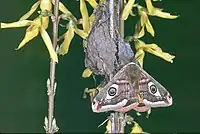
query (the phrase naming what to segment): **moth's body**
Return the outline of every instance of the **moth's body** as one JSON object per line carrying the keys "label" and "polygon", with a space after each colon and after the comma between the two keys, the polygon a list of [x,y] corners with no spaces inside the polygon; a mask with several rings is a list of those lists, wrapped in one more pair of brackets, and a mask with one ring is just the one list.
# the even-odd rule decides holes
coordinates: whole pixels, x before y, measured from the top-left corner
{"label": "moth's body", "polygon": [[[119,30],[119,10],[115,13],[110,7],[109,0],[105,0],[103,4],[99,5],[95,10],[94,14],[96,15],[95,22],[92,26],[91,31],[87,39],[88,46],[84,48],[86,56],[85,61],[85,66],[90,68],[94,74],[99,75],[105,75],[105,83],[100,85],[97,89],[95,95],[91,97],[92,105],[92,109],[94,112],[117,111],[121,111],[126,112],[132,109],[141,112],[147,111],[152,107],[164,107],[172,105],[172,99],[168,91],[159,83],[154,79],[140,67],[137,61],[135,60],[133,51],[130,46],[130,44],[126,43],[120,35]],[[116,5],[115,9],[118,7]],[[114,29],[111,28],[114,27]]]}

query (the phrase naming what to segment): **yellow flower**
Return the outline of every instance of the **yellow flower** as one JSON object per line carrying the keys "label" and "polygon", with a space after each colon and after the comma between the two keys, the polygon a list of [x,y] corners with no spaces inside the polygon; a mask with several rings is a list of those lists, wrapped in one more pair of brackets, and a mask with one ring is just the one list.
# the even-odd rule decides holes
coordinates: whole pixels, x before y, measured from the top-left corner
{"label": "yellow flower", "polygon": [[[59,2],[59,9],[62,13],[66,14],[70,13],[71,15],[71,12],[65,7],[63,3]],[[51,0],[54,5],[55,5],[55,0]]]}
{"label": "yellow flower", "polygon": [[3,28],[14,28],[28,26],[32,24],[34,24],[34,22],[30,20],[21,20],[17,22],[7,23],[0,23],[0,27]]}
{"label": "yellow flower", "polygon": [[95,0],[85,0],[94,8],[96,8],[98,4]]}
{"label": "yellow flower", "polygon": [[147,33],[148,31],[154,38],[155,32],[152,25],[151,24],[148,17],[147,12],[145,8],[139,5],[135,5],[137,6],[140,17],[140,21],[136,24],[134,38],[138,39],[139,38],[143,37],[145,33],[144,30],[145,27],[147,29]]}
{"label": "yellow flower", "polygon": [[175,56],[168,54],[170,53],[163,52],[161,48],[157,45],[153,43],[154,44],[146,44],[142,41],[140,40],[136,40],[135,43],[135,47],[137,51],[136,54],[136,56],[135,56],[137,60],[138,60],[142,67],[143,65],[143,60],[145,55],[144,51],[151,53],[159,57],[160,57],[165,60],[169,62],[173,63],[173,58],[174,60]]}
{"label": "yellow flower", "polygon": [[63,55],[67,54],[70,46],[70,44],[74,36],[74,32],[84,39],[86,39],[86,38],[88,35],[88,33],[87,33],[82,30],[77,28],[76,23],[77,23],[73,18],[72,16],[66,16],[65,15],[66,19],[68,17],[68,19],[70,19],[68,26],[68,29],[66,33],[63,34],[65,35],[61,35],[64,37],[64,40],[60,47],[59,52],[57,52],[61,55]]}
{"label": "yellow flower", "polygon": [[85,2],[85,0],[80,0],[80,9],[83,21],[82,23],[84,32],[89,33],[90,24],[89,26],[90,23],[89,22],[89,17],[87,9]]}
{"label": "yellow flower", "polygon": [[129,0],[125,6],[122,13],[122,20],[126,20],[127,19],[129,14],[131,13],[135,0]]}
{"label": "yellow flower", "polygon": [[171,13],[163,12],[162,9],[156,8],[152,5],[152,0],[145,0],[147,7],[149,15],[153,16],[157,16],[163,18],[170,19],[174,19],[178,17],[179,16],[173,15],[169,14]]}
{"label": "yellow flower", "polygon": [[[48,13],[51,13],[52,11],[52,4],[55,4],[55,0],[39,0],[34,4],[33,4],[30,10],[19,19],[19,21],[11,23],[0,23],[1,28],[12,28],[30,26],[26,29],[26,33],[24,38],[21,42],[17,48],[17,50],[21,48],[26,45],[29,41],[33,39],[40,33],[42,37],[50,55],[50,57],[54,60],[52,61],[58,62],[58,58],[56,53],[54,49],[50,38],[46,30],[48,27],[49,22],[49,18]],[[45,13],[48,15],[40,15],[36,18],[33,20],[27,20],[37,9],[40,5],[41,13]],[[66,7],[60,2],[59,3],[59,10],[64,13],[70,13]],[[77,29],[76,32],[80,35],[84,36],[82,32],[81,31]]]}
{"label": "yellow flower", "polygon": [[92,72],[89,68],[87,68],[83,71],[82,76],[84,78],[86,78],[91,76]]}
{"label": "yellow flower", "polygon": [[131,132],[129,133],[134,134],[139,134],[144,133],[142,129],[139,125],[139,124],[134,121],[134,126],[132,128]]}
{"label": "yellow flower", "polygon": [[[74,33],[78,34],[81,38],[86,39],[90,30],[90,21],[92,21],[93,16],[89,17],[87,9],[85,2],[85,0],[80,0],[80,9],[82,17],[82,19],[81,19],[77,21],[77,20],[69,11],[65,10],[65,13],[60,17],[66,20],[69,20],[69,22],[67,26],[67,32],[62,35],[61,37],[64,37],[64,40],[60,47],[59,52],[60,55],[64,55],[68,53],[70,45],[71,42],[74,36]],[[97,6],[97,3],[94,3],[96,2],[92,0],[88,0],[89,3],[93,5],[91,6]],[[82,24],[83,28],[83,30],[82,30],[77,27],[77,24]]]}
{"label": "yellow flower", "polygon": [[21,48],[27,43],[38,35],[39,31],[39,27],[41,26],[41,22],[39,17],[37,18],[36,18],[34,22],[38,25],[33,24],[29,26],[26,30],[26,33],[24,38],[21,42],[16,50],[20,49]]}
{"label": "yellow flower", "polygon": [[111,121],[109,119],[107,122],[106,128],[106,132],[104,133],[111,133]]}
{"label": "yellow flower", "polygon": [[64,55],[67,54],[70,46],[70,44],[74,36],[74,32],[84,39],[89,35],[82,30],[72,26],[69,26],[69,27],[66,33],[64,33],[63,37],[64,35],[64,40],[60,47],[59,52],[60,55]]}
{"label": "yellow flower", "polygon": [[60,55],[64,55],[64,54],[68,53],[69,47],[72,40],[74,36],[74,29],[71,27],[69,27],[69,28],[65,35],[64,40],[60,47],[59,52]]}
{"label": "yellow flower", "polygon": [[35,38],[38,34],[40,32],[47,48],[48,48],[49,53],[51,58],[56,62],[58,62],[58,58],[56,53],[53,48],[52,43],[49,36],[46,31],[44,27],[43,26],[43,18],[40,16],[38,17],[32,21],[24,20],[19,20],[18,22],[8,23],[1,23],[2,28],[9,28],[22,27],[30,25],[27,29],[26,32],[24,39],[22,40],[17,49],[17,50],[21,48],[26,45],[29,41]]}
{"label": "yellow flower", "polygon": [[143,62],[145,54],[144,50],[142,49],[138,49],[135,55],[136,60],[138,61],[141,66],[142,68],[143,66]]}
{"label": "yellow flower", "polygon": [[36,10],[40,4],[40,1],[39,1],[35,3],[28,12],[21,17],[20,20],[25,20],[31,16]]}
{"label": "yellow flower", "polygon": [[96,94],[96,91],[98,87],[95,88],[89,89],[90,88],[85,88],[83,95],[83,98],[86,98],[88,93],[92,99]]}

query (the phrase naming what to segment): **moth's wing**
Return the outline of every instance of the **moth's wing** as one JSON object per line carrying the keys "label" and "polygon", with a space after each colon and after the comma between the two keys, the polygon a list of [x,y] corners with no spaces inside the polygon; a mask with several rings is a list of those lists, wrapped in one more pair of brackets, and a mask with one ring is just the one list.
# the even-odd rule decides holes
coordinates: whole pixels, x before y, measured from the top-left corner
{"label": "moth's wing", "polygon": [[[94,101],[95,103],[93,104],[96,104],[96,102],[101,102],[101,109],[98,109],[96,105],[93,105],[93,110],[97,112],[108,111],[112,110],[116,111],[120,109],[124,111],[130,110],[134,105],[134,107],[137,106],[138,102],[137,92],[135,92],[139,90],[139,88],[137,84],[140,77],[141,71],[141,70],[140,66],[133,62],[127,64],[118,71],[110,81],[105,84],[101,85],[98,89],[99,91],[97,95],[95,96]],[[116,93],[114,96],[111,96],[110,97],[109,92],[111,88],[115,88],[117,92]]]}
{"label": "moth's wing", "polygon": [[[115,103],[117,104],[123,101],[124,100],[130,101],[130,103],[134,103],[135,101],[135,90],[130,81],[135,82],[138,77],[139,73],[141,72],[138,66],[133,65],[129,63],[130,64],[127,64],[116,73],[112,79],[105,84],[102,85],[98,87],[98,93],[95,97],[95,99],[99,101],[105,102],[107,102],[103,104],[107,105],[112,104],[114,110],[114,105]],[[117,92],[115,96],[111,97],[109,97],[108,93],[110,88],[111,88],[114,87],[117,89]],[[117,107],[120,105],[115,105]],[[109,101],[109,102],[107,101],[108,99]]]}
{"label": "moth's wing", "polygon": [[[139,91],[139,85],[138,85],[142,71],[141,67],[136,63],[135,62],[131,62],[131,63],[126,64],[123,68],[119,70],[117,74],[113,77],[113,81],[122,81],[123,84],[123,81],[127,81],[128,83],[127,89],[122,89],[120,90],[123,92],[125,91],[127,95],[126,97],[127,101],[127,103],[122,107],[116,110],[117,111],[121,111],[126,112],[132,109],[133,109],[138,106],[138,104],[142,103],[142,99],[140,98]],[[122,88],[124,87],[126,86],[122,86]],[[127,91],[125,90],[129,90]]]}
{"label": "moth's wing", "polygon": [[154,83],[156,85],[161,89],[161,88],[165,90],[167,90],[163,87],[165,86],[163,86],[149,74],[143,69],[141,69],[141,78],[144,77],[148,78],[149,80],[150,81]]}
{"label": "moth's wing", "polygon": [[[139,103],[141,102],[150,107],[164,107],[172,105],[172,98],[170,94],[165,88],[164,86],[163,86],[150,75],[136,63],[130,62],[132,63],[127,64],[126,70],[128,74],[132,70],[132,74],[131,72],[128,77],[130,77],[132,81],[133,86],[133,90],[134,88],[136,92],[136,97],[137,95],[139,99]],[[130,71],[128,71],[129,69]],[[134,71],[135,70],[137,71]]]}
{"label": "moth's wing", "polygon": [[136,83],[134,82],[139,81],[141,80],[141,78],[145,77],[154,82],[156,83],[154,84],[162,85],[158,82],[150,75],[136,63],[134,62],[130,62],[121,69],[118,72],[113,78],[113,81],[116,81],[118,79],[123,79],[128,80],[132,83]]}
{"label": "moth's wing", "polygon": [[131,62],[127,64],[122,68],[121,68],[113,78],[112,81],[115,81],[120,79],[122,80],[126,80],[132,83],[133,83],[139,79],[142,72],[141,69],[141,67],[137,64],[133,62]]}
{"label": "moth's wing", "polygon": [[146,82],[150,81],[152,82],[160,88],[165,89],[163,90],[167,90],[157,81],[149,74],[142,68],[137,64],[133,62],[132,62],[128,64],[127,65],[127,71],[126,69],[128,76],[129,77],[130,77],[134,84],[134,82],[140,82],[144,79],[149,80]]}
{"label": "moth's wing", "polygon": [[[93,110],[97,112],[109,111],[112,110],[116,111],[120,110],[124,111],[128,111],[131,109],[138,108],[142,107],[138,104],[145,104],[143,105],[148,107],[146,108],[153,107],[169,106],[172,104],[172,100],[167,90],[159,83],[145,71],[136,63],[132,62],[127,64],[117,72],[113,78],[105,85],[101,86],[100,89],[101,89],[95,98],[96,102],[101,102],[101,105],[102,109],[96,110],[96,107],[93,106]],[[108,96],[109,90],[113,87],[117,89],[117,91],[116,95],[112,97]],[[156,86],[158,90],[154,95],[150,91],[150,87],[152,83]],[[139,103],[141,98],[142,102],[143,103]],[[142,86],[141,85],[141,81],[142,83],[143,81]],[[140,94],[142,97],[140,98]]]}

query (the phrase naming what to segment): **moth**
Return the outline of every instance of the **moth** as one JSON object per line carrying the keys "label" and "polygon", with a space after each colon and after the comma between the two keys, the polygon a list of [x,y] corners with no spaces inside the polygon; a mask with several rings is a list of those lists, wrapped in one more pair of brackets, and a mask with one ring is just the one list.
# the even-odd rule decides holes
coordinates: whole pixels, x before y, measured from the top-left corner
{"label": "moth", "polygon": [[147,111],[151,108],[160,107],[166,107],[172,105],[172,98],[169,92],[158,82],[152,77],[136,63],[134,62],[130,62],[120,69],[110,81],[105,84],[100,85],[96,90],[96,94],[92,97],[91,102],[92,100],[92,108],[93,112],[97,112],[116,111],[126,112],[132,109],[136,111],[143,112]]}
{"label": "moth", "polygon": [[172,98],[167,90],[158,82],[145,71],[141,68],[135,59],[133,50],[131,49],[130,44],[125,42],[121,36],[119,30],[119,23],[120,15],[119,4],[116,0],[113,4],[110,0],[105,0],[102,4],[98,5],[94,12],[95,16],[95,21],[87,38],[87,47],[84,48],[85,54],[85,66],[90,68],[95,75],[103,75],[105,78],[105,82],[99,85],[91,98],[92,104],[92,110],[95,112],[118,111],[126,112],[132,109],[141,112],[147,111],[152,107],[164,107],[172,105]]}

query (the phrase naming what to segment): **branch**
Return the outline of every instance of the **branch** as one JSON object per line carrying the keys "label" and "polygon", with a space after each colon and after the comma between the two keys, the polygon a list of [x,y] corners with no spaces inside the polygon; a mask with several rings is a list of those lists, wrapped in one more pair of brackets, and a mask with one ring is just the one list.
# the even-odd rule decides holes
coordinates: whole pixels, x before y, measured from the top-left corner
{"label": "branch", "polygon": [[[51,58],[50,67],[50,77],[47,82],[48,92],[48,104],[49,102],[48,111],[48,127],[46,129],[46,133],[54,133],[58,131],[58,127],[57,127],[55,118],[54,117],[54,100],[56,87],[55,76],[56,64]],[[53,17],[52,15],[53,29],[53,47],[56,52],[57,50],[57,40],[58,32],[59,16],[59,0],[55,0],[54,13]]]}
{"label": "branch", "polygon": [[119,17],[120,23],[120,33],[122,38],[124,38],[124,20],[121,19],[121,17],[124,7],[124,0],[119,0],[117,1],[121,4],[119,4],[120,8],[119,6],[120,14],[120,19]]}
{"label": "branch", "polygon": [[116,113],[111,113],[108,119],[111,121],[111,133],[113,134],[120,133],[124,133],[124,129],[126,124],[126,115],[124,113],[118,112],[114,112]]}
{"label": "branch", "polygon": [[[126,124],[126,118],[124,113],[118,112],[114,112],[116,113],[111,113],[109,118],[111,122],[111,133],[115,134],[116,133],[124,133],[124,128]],[[119,18],[118,19],[118,23],[117,25],[119,26],[119,30],[122,37],[124,37],[124,21],[121,20],[121,14],[123,10],[124,6],[124,1],[122,0],[118,0],[115,2],[115,0],[110,0],[109,6],[109,10],[110,10],[114,12],[110,12],[114,14],[115,10],[118,14]],[[115,26],[112,24],[114,20],[111,19],[113,19],[112,16],[110,21],[111,27],[111,28],[115,28],[113,27],[112,26]],[[115,9],[114,3],[115,3],[119,3],[115,5],[118,7],[116,7],[117,11]],[[114,33],[111,33],[111,37],[113,34]],[[115,31],[113,30],[111,29],[111,31]]]}

